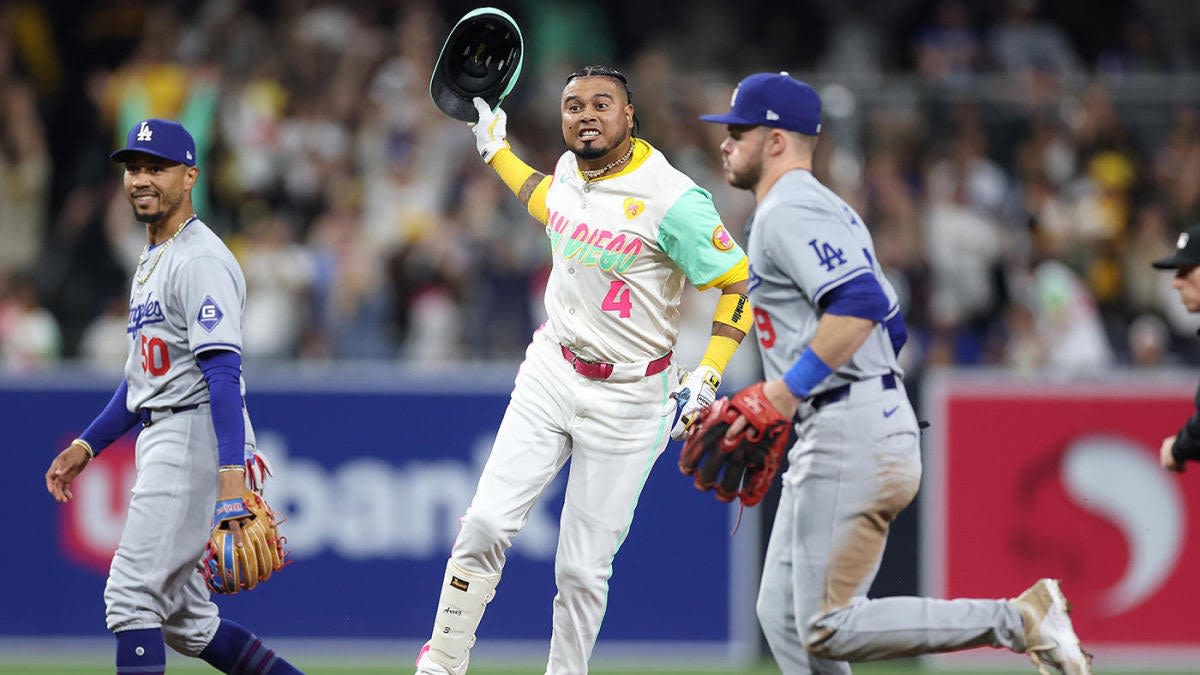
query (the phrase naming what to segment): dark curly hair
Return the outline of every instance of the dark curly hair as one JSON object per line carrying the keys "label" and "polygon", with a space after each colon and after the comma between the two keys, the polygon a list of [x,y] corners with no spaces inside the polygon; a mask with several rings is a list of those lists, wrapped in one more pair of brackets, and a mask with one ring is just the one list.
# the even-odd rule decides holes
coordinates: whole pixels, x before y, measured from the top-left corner
{"label": "dark curly hair", "polygon": [[[614,67],[601,65],[593,65],[584,67],[572,73],[568,76],[565,84],[568,84],[575,79],[583,77],[607,77],[620,82],[626,93],[628,103],[633,104],[633,98],[627,77],[620,71]],[[633,118],[633,128],[630,136],[638,137],[640,124],[635,111]]]}

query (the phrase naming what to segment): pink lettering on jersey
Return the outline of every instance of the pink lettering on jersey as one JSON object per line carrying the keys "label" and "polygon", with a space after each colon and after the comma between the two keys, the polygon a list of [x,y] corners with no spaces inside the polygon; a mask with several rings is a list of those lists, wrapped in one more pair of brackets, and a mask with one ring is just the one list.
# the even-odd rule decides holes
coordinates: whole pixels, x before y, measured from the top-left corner
{"label": "pink lettering on jersey", "polygon": [[547,222],[547,234],[550,239],[552,252],[558,253],[561,244],[561,253],[566,260],[575,259],[580,264],[590,267],[598,267],[602,270],[623,273],[629,269],[640,254],[644,246],[643,241],[637,237],[629,236],[622,232],[615,233],[606,229],[589,227],[585,222],[572,226],[568,218],[557,212],[550,212]]}
{"label": "pink lettering on jersey", "polygon": [[570,260],[578,254],[588,239],[589,235],[588,225],[583,222],[576,226],[569,239],[564,247],[563,254],[566,259]]}

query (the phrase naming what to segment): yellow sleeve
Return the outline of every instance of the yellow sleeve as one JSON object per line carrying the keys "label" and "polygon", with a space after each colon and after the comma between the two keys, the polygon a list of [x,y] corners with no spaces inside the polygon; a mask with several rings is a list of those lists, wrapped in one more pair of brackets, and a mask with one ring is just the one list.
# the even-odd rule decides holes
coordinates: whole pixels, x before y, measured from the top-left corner
{"label": "yellow sleeve", "polygon": [[741,281],[747,280],[749,277],[747,257],[743,256],[740,261],[723,274],[717,277],[702,287],[696,287],[702,291],[711,288],[718,288],[722,289],[731,284]]}
{"label": "yellow sleeve", "polygon": [[713,316],[713,323],[728,327],[740,332],[740,336],[729,335],[729,331],[717,333],[720,328],[715,328],[700,362],[701,365],[708,365],[723,373],[744,336],[748,333],[753,322],[748,297],[739,293],[725,293],[719,298]]}
{"label": "yellow sleeve", "polygon": [[[511,148],[505,147],[496,152],[489,164],[509,189],[520,198],[521,191],[528,180],[538,172],[527,164],[512,152]],[[544,224],[547,220],[546,197],[552,178],[544,175],[525,205],[531,215]]]}

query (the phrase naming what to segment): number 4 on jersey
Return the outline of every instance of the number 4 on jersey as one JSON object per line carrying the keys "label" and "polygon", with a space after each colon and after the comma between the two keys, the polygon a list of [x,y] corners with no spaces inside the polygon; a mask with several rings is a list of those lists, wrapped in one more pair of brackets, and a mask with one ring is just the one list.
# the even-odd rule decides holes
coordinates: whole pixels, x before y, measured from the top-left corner
{"label": "number 4 on jersey", "polygon": [[604,311],[618,311],[620,318],[629,318],[631,315],[632,305],[630,297],[630,290],[623,280],[614,280],[610,282],[610,290],[602,301],[601,308]]}

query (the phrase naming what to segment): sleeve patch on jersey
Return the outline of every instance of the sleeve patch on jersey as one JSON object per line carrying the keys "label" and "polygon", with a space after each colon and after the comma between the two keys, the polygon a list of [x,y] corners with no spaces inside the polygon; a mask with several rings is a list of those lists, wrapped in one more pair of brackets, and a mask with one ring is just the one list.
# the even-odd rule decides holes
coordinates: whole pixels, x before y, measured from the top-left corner
{"label": "sleeve patch on jersey", "polygon": [[735,243],[732,237],[723,224],[718,224],[714,229],[711,236],[711,240],[714,247],[721,251],[729,251],[733,249]]}
{"label": "sleeve patch on jersey", "polygon": [[211,333],[214,328],[219,324],[224,315],[218,305],[210,296],[206,296],[199,309],[196,320],[198,324]]}

